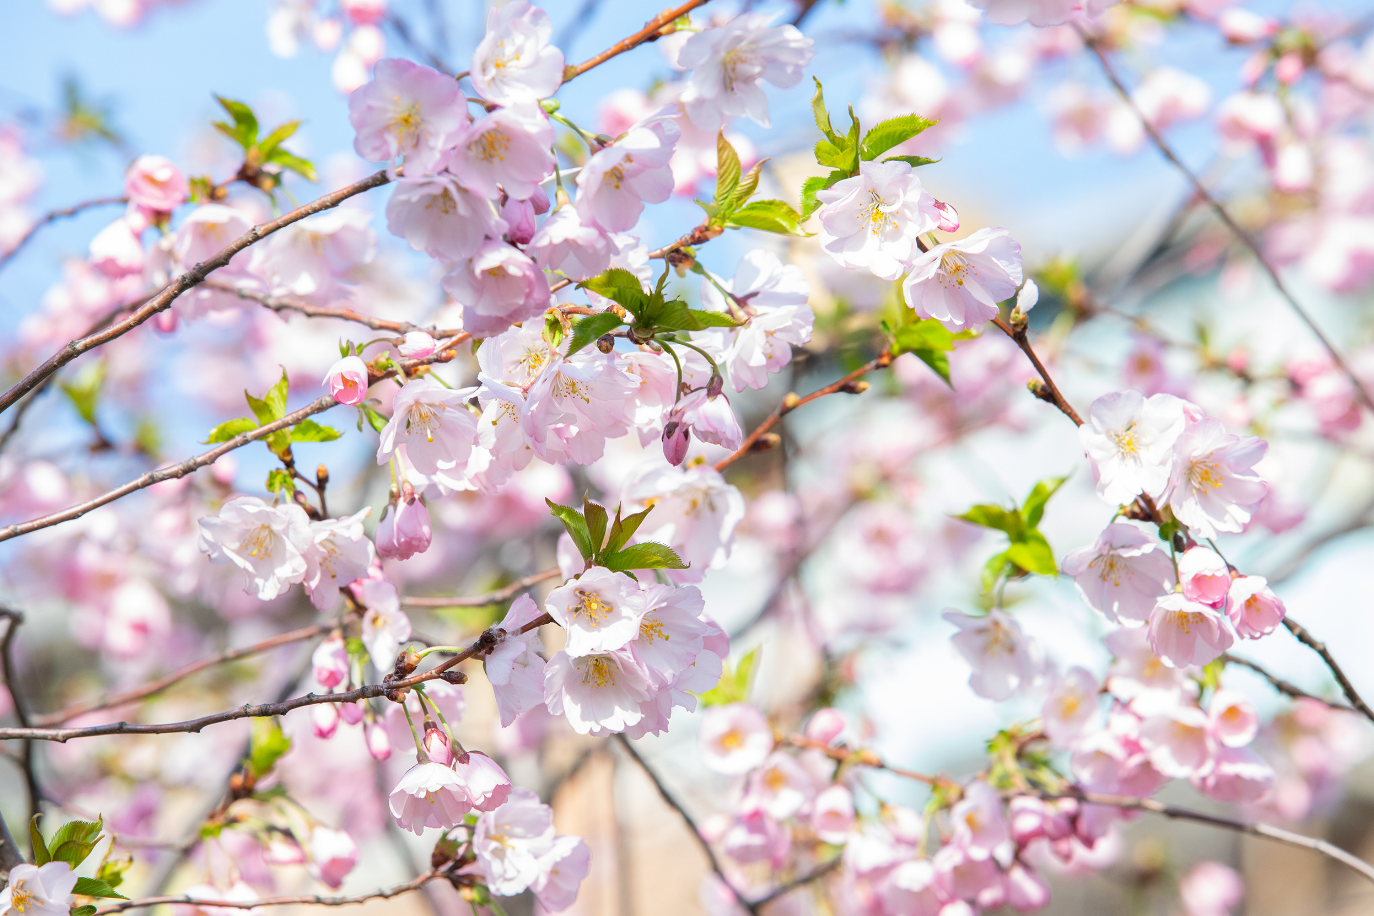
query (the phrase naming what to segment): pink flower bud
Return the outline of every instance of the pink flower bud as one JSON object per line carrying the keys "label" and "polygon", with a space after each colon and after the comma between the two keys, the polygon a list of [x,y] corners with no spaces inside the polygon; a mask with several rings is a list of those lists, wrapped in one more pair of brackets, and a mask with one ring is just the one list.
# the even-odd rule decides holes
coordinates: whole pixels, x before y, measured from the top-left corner
{"label": "pink flower bud", "polygon": [[339,717],[336,704],[328,703],[321,703],[312,707],[312,719],[314,734],[319,738],[327,740],[335,734],[339,723]]}
{"label": "pink flower bud", "polygon": [[438,344],[432,336],[422,331],[413,331],[406,334],[402,342],[398,347],[399,352],[407,358],[420,359],[430,356],[437,350]]}
{"label": "pink flower bud", "polygon": [[1283,601],[1268,587],[1264,577],[1254,576],[1239,576],[1230,583],[1227,612],[1238,634],[1243,638],[1255,639],[1273,632],[1287,615]]}
{"label": "pink flower bud", "polygon": [[496,762],[486,755],[479,752],[468,752],[457,757],[454,767],[474,808],[484,811],[492,811],[504,804],[510,795],[511,783],[506,773]]}
{"label": "pink flower bud", "polygon": [[336,704],[337,705],[340,718],[346,723],[350,725],[355,725],[362,721],[365,715],[365,711],[362,705],[362,701],[355,701],[357,702]]}
{"label": "pink flower bud", "polygon": [[387,0],[340,0],[339,9],[354,25],[375,25],[385,18],[387,10]]}
{"label": "pink flower bud", "polygon": [[1275,77],[1283,84],[1290,85],[1298,80],[1302,75],[1305,69],[1301,55],[1297,52],[1289,52],[1282,55],[1274,67]]}
{"label": "pink flower bud", "polygon": [[835,740],[844,730],[847,724],[842,713],[833,708],[827,707],[818,710],[813,714],[805,728],[805,735],[810,739],[828,744]]}
{"label": "pink flower bud", "polygon": [[453,763],[454,758],[448,737],[441,729],[435,727],[426,729],[423,740],[423,744],[425,752],[431,762],[450,767]]}
{"label": "pink flower bud", "polygon": [[417,499],[412,502],[401,500],[379,525],[375,533],[377,553],[383,558],[405,560],[428,549],[432,539],[432,530],[428,509]]}
{"label": "pink flower bud", "polygon": [[374,759],[380,761],[388,759],[391,754],[391,747],[389,737],[384,726],[378,722],[373,722],[365,726],[365,739],[369,752]]}
{"label": "pink flower bud", "polygon": [[941,212],[937,227],[940,231],[949,232],[956,232],[960,226],[960,219],[956,210],[952,205],[936,200],[934,206]]}
{"label": "pink flower bud", "polygon": [[313,872],[320,881],[335,889],[340,887],[345,877],[353,870],[358,858],[358,848],[350,834],[345,831],[316,826],[310,837],[310,849],[313,862]]}
{"label": "pink flower bud", "polygon": [[312,671],[316,682],[325,689],[331,689],[343,683],[348,674],[348,660],[345,644],[341,638],[333,638],[323,642],[317,647],[312,656]]}
{"label": "pink flower bud", "polygon": [[1045,829],[1047,813],[1045,803],[1041,800],[1032,796],[1016,796],[1009,801],[1007,808],[1007,814],[1013,838],[1020,845],[1024,845],[1045,835]]}
{"label": "pink flower bud", "polygon": [[89,250],[91,263],[104,276],[114,279],[142,272],[144,264],[144,252],[141,241],[128,220],[121,217],[107,226],[92,239]]}
{"label": "pink flower bud", "polygon": [[852,795],[846,787],[837,784],[831,786],[817,796],[815,801],[811,820],[812,826],[819,838],[828,843],[837,844],[845,843],[854,825],[855,817]]}
{"label": "pink flower bud", "polygon": [[542,215],[549,212],[551,204],[549,197],[542,187],[536,187],[534,193],[528,198],[528,202],[533,206],[536,214]]}
{"label": "pink flower bud", "polygon": [[264,860],[271,864],[278,865],[292,865],[299,864],[305,861],[305,854],[297,842],[291,837],[275,833],[271,835],[263,854]]}
{"label": "pink flower bud", "polygon": [[527,245],[535,235],[536,229],[536,212],[533,202],[511,198],[501,207],[501,217],[508,225],[507,235],[510,241],[519,245]]}
{"label": "pink flower bud", "polygon": [[350,355],[339,360],[331,367],[324,380],[329,387],[331,395],[342,404],[353,405],[361,403],[366,397],[368,386],[368,372],[366,364],[358,356]]}
{"label": "pink flower bud", "polygon": [[180,170],[169,160],[164,157],[155,155],[142,155],[133,163],[126,174],[125,183],[125,192],[131,203],[155,212],[169,212],[188,199],[190,191],[188,181]]}
{"label": "pink flower bud", "polygon": [[670,419],[665,425],[662,436],[662,443],[664,455],[668,462],[675,467],[681,465],[685,459],[690,441],[690,427],[685,423],[677,419]]}
{"label": "pink flower bud", "polygon": [[1218,554],[1208,548],[1197,546],[1187,550],[1178,560],[1178,575],[1183,588],[1183,594],[1189,600],[1217,609],[1225,605],[1228,590],[1231,586],[1231,575],[1226,563]]}

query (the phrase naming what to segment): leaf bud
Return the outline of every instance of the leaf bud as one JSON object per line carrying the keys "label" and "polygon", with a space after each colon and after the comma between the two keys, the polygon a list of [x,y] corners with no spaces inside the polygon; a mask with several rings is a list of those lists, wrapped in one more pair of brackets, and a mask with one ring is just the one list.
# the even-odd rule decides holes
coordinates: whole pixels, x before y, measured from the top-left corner
{"label": "leaf bud", "polygon": [[324,464],[319,464],[316,471],[316,475],[317,483],[321,486],[326,485],[329,481],[329,472],[327,468]]}
{"label": "leaf bud", "polygon": [[858,394],[862,393],[870,388],[869,382],[862,380],[858,380],[847,383],[840,388],[841,392],[852,394]]}
{"label": "leaf bud", "polygon": [[455,669],[450,669],[440,673],[440,678],[449,684],[458,685],[465,684],[468,680],[466,674]]}
{"label": "leaf bud", "polygon": [[781,436],[772,432],[761,435],[751,446],[749,451],[756,452],[761,452],[770,450],[781,444]]}
{"label": "leaf bud", "polygon": [[783,400],[782,405],[783,409],[789,411],[797,407],[800,399],[795,392],[789,392]]}
{"label": "leaf bud", "polygon": [[615,344],[615,338],[609,333],[598,338],[596,345],[599,351],[605,354],[609,354],[613,352]]}

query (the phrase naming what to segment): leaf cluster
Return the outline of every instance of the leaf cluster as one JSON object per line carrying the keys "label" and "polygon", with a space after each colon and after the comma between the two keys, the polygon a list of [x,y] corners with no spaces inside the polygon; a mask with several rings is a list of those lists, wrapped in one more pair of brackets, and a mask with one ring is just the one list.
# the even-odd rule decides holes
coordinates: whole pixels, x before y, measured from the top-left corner
{"label": "leaf cluster", "polygon": [[707,213],[707,225],[716,228],[748,228],[785,235],[804,236],[809,234],[800,229],[801,215],[787,203],[776,199],[750,200],[757,188],[762,167],[769,160],[763,159],[742,175],[742,166],[736,151],[722,133],[718,133],[717,144],[718,161],[715,193],[713,203],[697,202]]}
{"label": "leaf cluster", "polygon": [[[62,825],[49,841],[45,841],[38,827],[38,815],[30,821],[29,831],[35,865],[41,866],[54,861],[66,862],[73,871],[85,861],[102,838],[103,819],[92,822],[76,820]],[[129,899],[113,889],[121,883],[124,870],[120,863],[103,863],[96,878],[79,877],[73,889],[74,894],[92,897]],[[84,906],[72,909],[73,916],[87,916],[95,911],[95,906]]]}
{"label": "leaf cluster", "polygon": [[881,328],[889,343],[889,350],[893,357],[909,352],[925,363],[952,387],[947,353],[953,350],[955,341],[966,339],[976,336],[975,332],[967,330],[955,334],[934,318],[918,319],[910,308],[900,307],[894,321],[882,320]]}
{"label": "leaf cluster", "polygon": [[[232,124],[225,121],[211,122],[217,130],[241,146],[244,152],[244,177],[257,176],[261,173],[272,175],[279,174],[281,170],[290,170],[313,182],[317,180],[314,164],[287,151],[280,145],[296,132],[301,122],[297,120],[283,123],[271,130],[266,137],[259,138],[260,127],[256,116],[249,106],[241,102],[216,96],[218,102],[232,120]],[[271,191],[279,181],[264,184],[260,178],[253,182],[265,191]]]}
{"label": "leaf cluster", "polygon": [[[913,114],[900,116],[883,121],[864,133],[851,105],[848,110],[851,123],[846,135],[837,133],[833,126],[823,95],[822,83],[816,78],[816,91],[812,101],[812,109],[816,124],[824,136],[815,146],[814,155],[818,164],[831,170],[827,175],[808,178],[802,185],[802,220],[809,218],[819,206],[818,192],[858,173],[861,162],[874,160],[889,150],[907,141],[938,122]],[[882,162],[903,161],[914,167],[937,161],[917,156],[893,156],[884,158]]]}
{"label": "leaf cluster", "polygon": [[1050,545],[1038,528],[1047,502],[1068,477],[1042,479],[1035,486],[1021,507],[1008,509],[994,504],[975,505],[967,512],[956,517],[977,525],[1001,531],[1009,537],[1009,547],[989,560],[982,573],[983,591],[988,592],[1003,574],[1021,576],[1033,573],[1052,576],[1057,574],[1057,565]]}
{"label": "leaf cluster", "polygon": [[615,571],[625,572],[633,577],[632,569],[684,569],[689,568],[669,546],[657,542],[628,543],[653,507],[623,518],[619,506],[611,520],[606,508],[584,497],[583,511],[546,500],[552,515],[562,523],[586,564],[600,566]]}
{"label": "leaf cluster", "polygon": [[[637,342],[646,342],[657,334],[685,331],[699,331],[711,327],[734,327],[739,323],[725,313],[689,308],[682,299],[668,299],[663,289],[667,279],[666,270],[655,288],[646,294],[638,277],[623,268],[612,268],[578,284],[579,288],[588,289],[616,302],[632,318]],[[613,309],[574,320],[567,356],[571,356],[604,335],[628,323]]]}
{"label": "leaf cluster", "polygon": [[292,743],[291,739],[285,735],[277,719],[273,718],[253,718],[249,755],[245,762],[255,781],[260,780],[270,771],[280,757],[290,750]]}

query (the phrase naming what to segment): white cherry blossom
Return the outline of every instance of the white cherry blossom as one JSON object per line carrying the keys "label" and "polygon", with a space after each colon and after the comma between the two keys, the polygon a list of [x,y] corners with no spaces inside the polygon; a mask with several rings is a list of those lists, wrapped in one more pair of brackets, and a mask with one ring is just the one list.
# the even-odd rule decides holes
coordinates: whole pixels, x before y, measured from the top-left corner
{"label": "white cherry blossom", "polygon": [[860,163],[859,173],[817,193],[821,206],[816,215],[821,225],[819,243],[841,266],[852,269],[867,269],[882,280],[896,281],[921,254],[916,241],[921,234],[935,229],[941,218],[934,199],[923,187],[912,166],[901,161],[887,162],[865,161]]}
{"label": "white cherry blossom", "polygon": [[251,591],[255,590],[260,600],[271,600],[286,592],[291,585],[304,580],[309,566],[304,554],[314,545],[308,515],[294,502],[272,507],[259,498],[246,496],[233,499],[224,504],[218,516],[200,519],[199,549],[215,563],[232,563],[245,573]]}
{"label": "white cherry blossom", "polygon": [[814,54],[812,41],[791,25],[771,26],[776,14],[746,13],[736,17],[722,28],[706,28],[693,35],[684,43],[677,56],[678,67],[693,71],[681,100],[693,124],[705,130],[716,131],[732,118],[746,115],[765,128],[770,125],[768,100],[762,85],[765,81],[779,88],[790,88],[797,85]]}

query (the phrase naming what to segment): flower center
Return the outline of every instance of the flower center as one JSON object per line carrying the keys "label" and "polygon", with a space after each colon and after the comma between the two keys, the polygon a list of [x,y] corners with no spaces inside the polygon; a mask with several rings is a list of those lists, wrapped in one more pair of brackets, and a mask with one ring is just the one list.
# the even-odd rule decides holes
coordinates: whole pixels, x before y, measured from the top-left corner
{"label": "flower center", "polygon": [[948,250],[941,255],[940,270],[945,276],[943,281],[947,286],[949,281],[953,281],[956,286],[961,287],[965,285],[966,279],[976,275],[976,270],[963,253],[955,250]]}
{"label": "flower center", "polygon": [[423,121],[419,103],[412,102],[401,104],[401,98],[397,97],[392,100],[395,105],[393,117],[387,125],[387,129],[396,139],[399,147],[413,147],[417,141]]}
{"label": "flower center", "polygon": [[614,610],[614,606],[595,593],[577,589],[574,594],[578,597],[577,603],[569,606],[568,611],[575,618],[582,619],[595,630]]}
{"label": "flower center", "polygon": [[503,130],[497,128],[485,132],[476,140],[468,144],[468,148],[479,161],[486,163],[490,163],[494,161],[504,161],[511,145],[511,139]]}
{"label": "flower center", "polygon": [[990,655],[1000,654],[1011,655],[1015,653],[1015,640],[1010,631],[1005,625],[998,621],[992,621],[985,630],[983,650],[985,654]]}
{"label": "flower center", "polygon": [[870,233],[875,236],[899,228],[888,210],[889,204],[875,189],[869,189],[870,201],[861,208],[860,215],[861,221],[868,223]]}
{"label": "flower center", "polygon": [[671,638],[664,630],[663,622],[656,618],[650,619],[647,615],[641,623],[640,630],[640,636],[646,643],[651,644],[657,639],[667,641]]}
{"label": "flower center", "polygon": [[246,549],[251,557],[261,560],[269,558],[272,554],[273,538],[273,532],[269,525],[259,525],[250,532],[243,540],[240,545],[240,549]]}
{"label": "flower center", "polygon": [[437,431],[442,427],[443,409],[429,404],[418,403],[412,405],[408,412],[406,422],[406,430],[408,434],[413,434],[417,429],[422,430],[428,442],[433,442]]}
{"label": "flower center", "polygon": [[1099,566],[1098,575],[1103,582],[1110,582],[1115,587],[1121,587],[1123,576],[1130,578],[1130,568],[1117,555],[1108,553],[1095,558],[1089,563],[1089,567]]}
{"label": "flower center", "polygon": [[11,904],[13,909],[20,913],[24,913],[29,908],[36,905],[35,895],[23,888],[23,879],[14,881],[11,887]]}
{"label": "flower center", "polygon": [[1109,437],[1115,445],[1119,455],[1124,458],[1139,460],[1139,454],[1141,443],[1133,423],[1120,429],[1109,432]]}
{"label": "flower center", "polygon": [[1188,474],[1191,484],[1197,489],[1216,489],[1223,485],[1224,479],[1219,462],[1197,461],[1190,464]]}
{"label": "flower center", "polygon": [[582,683],[597,689],[615,686],[616,667],[604,656],[596,656],[588,660],[584,669]]}
{"label": "flower center", "polygon": [[719,739],[718,743],[724,750],[733,751],[740,749],[744,744],[744,735],[737,729],[732,728],[723,734]]}

